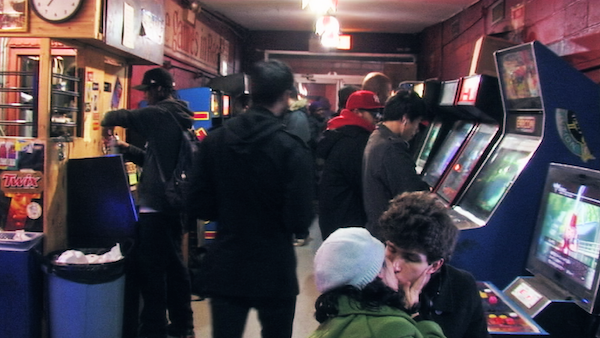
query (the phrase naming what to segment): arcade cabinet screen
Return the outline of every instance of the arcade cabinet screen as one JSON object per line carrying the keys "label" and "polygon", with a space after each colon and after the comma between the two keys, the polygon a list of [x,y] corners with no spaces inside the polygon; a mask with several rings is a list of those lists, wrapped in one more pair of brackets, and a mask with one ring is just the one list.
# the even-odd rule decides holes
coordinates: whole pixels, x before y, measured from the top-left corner
{"label": "arcade cabinet screen", "polygon": [[437,193],[441,197],[449,203],[455,199],[459,191],[465,183],[479,162],[482,156],[499,129],[499,126],[494,124],[480,124],[472,138],[468,142],[465,148],[461,153],[450,170],[448,174],[441,183]]}
{"label": "arcade cabinet screen", "polygon": [[460,207],[468,211],[481,220],[486,221],[524,168],[528,162],[530,157],[539,144],[538,140],[526,137],[520,137],[508,135],[501,142],[498,147],[492,153],[489,158],[468,188],[464,196],[459,203]]}
{"label": "arcade cabinet screen", "polygon": [[221,97],[220,93],[213,91],[211,94],[211,111],[213,115],[211,116],[216,117],[222,116],[221,115],[221,107],[220,100],[221,102]]}
{"label": "arcade cabinet screen", "polygon": [[225,117],[229,117],[230,113],[230,96],[228,95],[223,95],[222,99],[223,115]]}
{"label": "arcade cabinet screen", "polygon": [[453,106],[458,88],[459,82],[458,80],[453,80],[451,81],[446,81],[442,82],[441,89],[441,93],[439,103],[440,106]]}
{"label": "arcade cabinet screen", "polygon": [[497,52],[496,57],[503,96],[505,100],[505,105],[508,110],[528,109],[542,109],[541,98],[540,85],[537,68],[531,45],[525,45]]}
{"label": "arcade cabinet screen", "polygon": [[442,121],[434,121],[430,127],[428,134],[425,141],[418,158],[416,161],[416,168],[417,174],[420,174],[424,168],[427,161],[429,157],[434,144],[438,137],[442,126]]}
{"label": "arcade cabinet screen", "polygon": [[413,91],[419,95],[422,99],[424,96],[424,83],[415,83],[413,87]]}
{"label": "arcade cabinet screen", "polygon": [[551,164],[549,170],[543,195],[535,234],[531,248],[527,266],[528,270],[535,275],[541,275],[555,283],[561,288],[573,294],[577,303],[588,312],[592,313],[598,289],[599,275],[598,259],[600,251],[600,172],[584,168],[565,165]]}
{"label": "arcade cabinet screen", "polygon": [[474,76],[465,77],[462,82],[461,88],[457,100],[457,105],[475,105],[481,81],[481,75],[472,75]]}
{"label": "arcade cabinet screen", "polygon": [[474,126],[474,123],[469,121],[460,120],[455,122],[454,126],[433,158],[432,161],[424,175],[423,179],[432,187],[436,185],[446,169],[457,153],[462,145],[469,135]]}

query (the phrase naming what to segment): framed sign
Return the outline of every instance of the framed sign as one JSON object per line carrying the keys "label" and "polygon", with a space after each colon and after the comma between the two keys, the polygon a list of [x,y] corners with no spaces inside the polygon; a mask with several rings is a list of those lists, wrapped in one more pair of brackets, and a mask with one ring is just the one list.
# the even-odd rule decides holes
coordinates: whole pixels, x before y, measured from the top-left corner
{"label": "framed sign", "polygon": [[27,31],[28,17],[28,0],[12,0],[10,1],[4,1],[5,4],[2,7],[0,11],[0,32],[23,32]]}

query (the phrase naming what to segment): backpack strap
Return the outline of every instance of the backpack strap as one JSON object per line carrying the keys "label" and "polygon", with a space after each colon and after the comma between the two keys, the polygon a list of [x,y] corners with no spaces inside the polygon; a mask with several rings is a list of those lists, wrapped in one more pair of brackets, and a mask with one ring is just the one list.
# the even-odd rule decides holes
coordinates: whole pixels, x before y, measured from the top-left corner
{"label": "backpack strap", "polygon": [[[184,127],[177,119],[173,114],[172,112],[160,106],[156,105],[154,107],[158,109],[163,111],[174,119],[176,123],[180,128],[182,133],[183,132],[185,131],[189,128],[184,128]],[[156,156],[158,169],[161,180],[164,185],[167,181],[167,180],[162,170],[162,167],[160,163],[160,157]]]}

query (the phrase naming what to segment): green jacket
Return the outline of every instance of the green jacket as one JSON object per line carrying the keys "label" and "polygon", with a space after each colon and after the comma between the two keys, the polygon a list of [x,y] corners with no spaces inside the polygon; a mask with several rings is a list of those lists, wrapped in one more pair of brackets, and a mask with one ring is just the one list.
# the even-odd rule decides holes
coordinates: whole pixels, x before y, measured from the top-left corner
{"label": "green jacket", "polygon": [[343,295],[339,300],[339,313],[337,317],[329,319],[320,325],[309,338],[398,338],[406,337],[422,338],[445,338],[440,327],[433,321],[424,320],[418,322],[414,320],[405,312],[401,310],[385,306],[375,310],[361,309],[359,303]]}

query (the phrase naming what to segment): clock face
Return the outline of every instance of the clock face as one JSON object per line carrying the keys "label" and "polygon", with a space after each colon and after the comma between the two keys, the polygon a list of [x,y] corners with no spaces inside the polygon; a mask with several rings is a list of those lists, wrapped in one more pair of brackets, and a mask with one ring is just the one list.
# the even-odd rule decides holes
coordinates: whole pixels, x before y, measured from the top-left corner
{"label": "clock face", "polygon": [[32,7],[38,16],[47,21],[57,23],[66,21],[72,18],[79,10],[84,0],[31,0]]}

